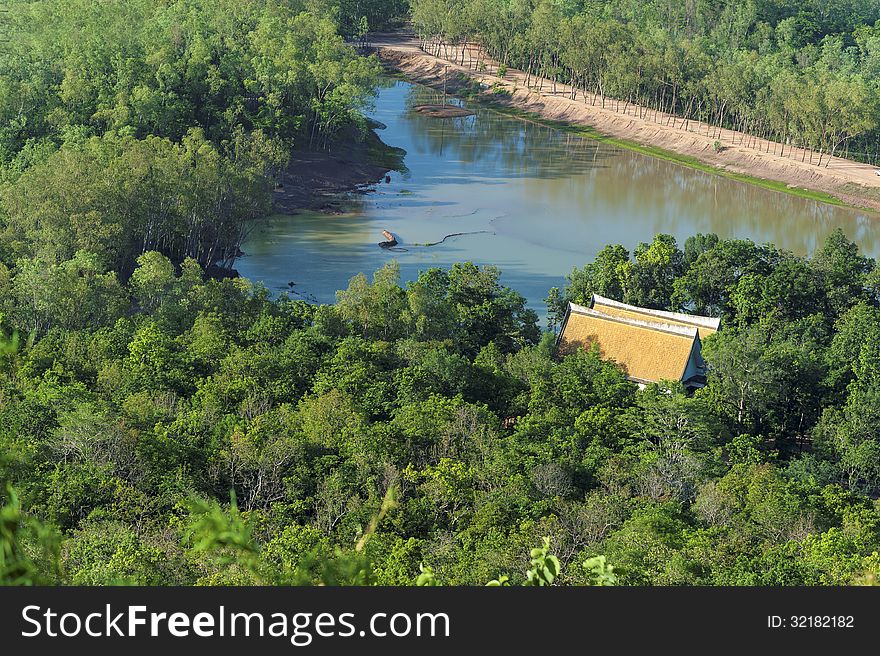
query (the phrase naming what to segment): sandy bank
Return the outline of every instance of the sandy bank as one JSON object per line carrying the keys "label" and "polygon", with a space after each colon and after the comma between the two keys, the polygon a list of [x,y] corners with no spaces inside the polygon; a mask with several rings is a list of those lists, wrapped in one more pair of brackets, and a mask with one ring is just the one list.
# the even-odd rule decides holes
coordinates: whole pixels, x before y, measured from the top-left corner
{"label": "sandy bank", "polygon": [[[524,72],[509,69],[503,80],[489,73],[498,69],[490,62],[488,71],[477,71],[425,53],[419,49],[415,39],[405,34],[375,35],[373,42],[380,59],[387,65],[416,81],[439,88],[445,83],[450,92],[473,91],[475,81],[481,84],[480,98],[497,105],[531,113],[550,120],[589,127],[601,134],[643,146],[656,148],[694,160],[728,174],[740,175],[778,183],[778,188],[796,193],[801,189],[822,192],[846,204],[880,211],[880,177],[875,172],[875,167],[836,157],[831,159],[827,167],[810,164],[803,150],[786,148],[785,157],[773,153],[782,151],[781,145],[765,140],[752,140],[746,135],[725,129],[718,135],[716,130],[701,122],[689,121],[685,131],[682,119],[677,119],[676,128],[666,124],[671,117],[631,105],[624,111],[612,111],[613,103],[593,106],[579,93],[577,100],[570,100],[571,88],[558,83],[553,94],[551,82],[545,82],[543,92],[526,88]],[[714,145],[717,139],[723,146],[722,152],[715,152]]]}
{"label": "sandy bank", "polygon": [[[301,210],[339,213],[338,200],[340,195],[350,193],[367,193],[371,186],[383,180],[389,171],[401,168],[404,152],[383,143],[372,129],[362,138],[351,129],[351,134],[340,135],[330,151],[318,150],[296,150],[291,153],[289,165],[280,177],[281,187],[273,192],[273,205],[278,213],[291,214]],[[385,127],[377,124],[376,129]]]}

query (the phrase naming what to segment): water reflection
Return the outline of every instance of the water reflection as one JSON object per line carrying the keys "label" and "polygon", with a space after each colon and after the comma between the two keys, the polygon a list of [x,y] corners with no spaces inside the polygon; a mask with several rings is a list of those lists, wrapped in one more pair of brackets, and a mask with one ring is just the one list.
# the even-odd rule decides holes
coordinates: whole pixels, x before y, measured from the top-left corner
{"label": "water reflection", "polygon": [[[473,116],[439,121],[415,112],[402,116],[410,155],[444,159],[446,163],[468,168],[455,172],[467,174],[460,182],[464,184],[481,182],[480,176],[490,177],[494,173],[501,173],[506,180],[522,178],[555,179],[564,176],[571,176],[602,166],[605,159],[616,155],[618,151],[604,146],[598,142],[538,124],[514,119],[491,111],[480,110]],[[410,85],[404,98],[405,107],[442,102],[442,95],[426,87]],[[448,178],[454,171],[426,171],[426,176]]]}
{"label": "water reflection", "polygon": [[[307,297],[332,303],[336,289],[344,288],[351,276],[361,271],[370,272],[392,257],[399,260],[404,279],[414,279],[420,270],[464,260],[500,266],[506,283],[519,289],[541,315],[548,287],[561,284],[573,266],[583,266],[606,243],[621,243],[630,248],[660,232],[673,234],[682,242],[697,231],[772,243],[800,254],[810,254],[837,225],[869,255],[880,255],[880,233],[875,215],[815,202],[743,184],[476,107],[476,115],[453,119],[433,119],[411,111],[412,105],[442,101],[439,94],[424,87],[397,81],[380,91],[372,117],[388,126],[380,134],[387,143],[406,149],[406,174],[392,174],[392,184],[379,184],[374,194],[349,200],[347,215],[336,217],[306,214],[276,218],[251,236],[243,248],[248,255],[236,264],[242,275],[265,282],[270,289],[287,289],[289,281],[296,281],[294,289]],[[391,253],[378,248],[382,228],[399,235],[404,252]],[[451,232],[489,232],[452,238],[429,249],[414,244],[438,241]]]}

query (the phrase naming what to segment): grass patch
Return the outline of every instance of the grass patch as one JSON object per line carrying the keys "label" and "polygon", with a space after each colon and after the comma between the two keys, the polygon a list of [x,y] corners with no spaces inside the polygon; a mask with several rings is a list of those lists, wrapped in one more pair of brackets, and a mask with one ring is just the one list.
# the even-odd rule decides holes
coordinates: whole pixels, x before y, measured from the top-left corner
{"label": "grass patch", "polygon": [[452,91],[457,96],[465,99],[478,100],[484,86],[478,81],[462,72],[459,72],[454,75]]}
{"label": "grass patch", "polygon": [[411,78],[403,72],[387,63],[382,62],[382,66],[383,70],[379,81],[378,86],[385,88],[389,88],[394,85],[394,81],[411,81]]}
{"label": "grass patch", "polygon": [[863,186],[853,182],[848,182],[842,189],[844,192],[852,195],[865,197],[876,201],[880,201],[880,190],[873,188]]}

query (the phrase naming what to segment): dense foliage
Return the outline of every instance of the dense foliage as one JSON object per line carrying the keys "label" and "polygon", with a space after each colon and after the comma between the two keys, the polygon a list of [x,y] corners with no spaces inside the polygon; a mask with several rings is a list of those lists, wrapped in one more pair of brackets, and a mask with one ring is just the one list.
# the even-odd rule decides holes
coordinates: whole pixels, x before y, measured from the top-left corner
{"label": "dense foliage", "polygon": [[[272,168],[282,165],[291,145],[328,141],[341,124],[355,122],[372,88],[376,62],[357,56],[338,35],[358,36],[369,20],[388,20],[398,11],[376,3],[212,2],[181,0],[98,3],[13,1],[13,38],[0,63],[0,582],[83,584],[677,584],[842,584],[875,580],[880,562],[880,270],[838,231],[809,259],[752,242],[697,235],[680,247],[666,234],[633,250],[611,244],[547,298],[554,326],[568,301],[585,302],[593,292],[640,305],[722,316],[722,331],[704,341],[709,385],[691,396],[668,380],[640,391],[617,365],[590,351],[561,356],[519,293],[500,284],[497,269],[464,263],[426,271],[403,287],[393,259],[371,277],[355,276],[331,306],[272,296],[247,280],[208,277],[206,267],[231,261],[248,223],[265,212]],[[846,57],[856,57],[848,36],[873,17],[873,4],[849,3],[851,23],[815,3],[670,3],[653,30],[630,31],[656,4],[597,3],[557,8],[568,22],[601,10],[603,18],[585,22],[706,54],[716,43],[719,66],[739,55],[788,65],[809,89],[809,71],[839,42]],[[512,64],[524,52],[520,26],[553,7],[487,4],[485,16],[515,28],[493,45],[489,19],[480,31],[493,51],[509,45]],[[709,78],[688,68],[676,91],[683,104]],[[780,34],[810,34],[790,51]],[[729,24],[727,46],[718,38],[719,15]],[[810,6],[816,28],[799,30]]]}
{"label": "dense foliage", "polygon": [[823,154],[846,154],[864,160],[877,161],[880,120],[880,3],[876,0],[741,0],[737,1],[623,0],[412,0],[413,20],[428,49],[440,55],[442,44],[480,43],[495,59],[533,74],[567,83],[598,98],[597,103],[612,99],[614,108],[634,102],[647,109],[662,111],[817,151],[816,163],[823,163]]}
{"label": "dense foliage", "polygon": [[139,254],[157,249],[177,263],[190,256],[202,265],[228,267],[253,221],[268,214],[272,182],[293,148],[328,147],[341,129],[364,125],[360,110],[372,99],[379,68],[375,59],[359,56],[338,33],[337,19],[353,20],[339,5],[265,0],[246,2],[193,0],[108,2],[11,0],[5,4],[5,41],[0,49],[0,194],[4,205],[0,219],[6,232],[1,259],[36,258],[52,267],[68,260],[79,250],[92,251],[99,266],[128,277]]}
{"label": "dense foliage", "polygon": [[304,131],[310,138],[334,131],[371,92],[375,66],[367,59],[357,57],[338,34],[332,5],[264,0],[249,2],[190,0],[95,3],[82,0],[45,1],[14,0],[6,5],[9,37],[0,60],[0,161],[10,161],[31,139],[59,144],[78,134],[102,134],[110,130],[142,138],[151,134],[179,141],[195,126],[218,145],[233,138],[236,129],[261,130],[269,137],[291,140]]}
{"label": "dense foliage", "polygon": [[[244,280],[205,280],[196,261],[186,260],[179,271],[157,251],[141,256],[127,286],[93,268],[93,255],[81,250],[71,262],[49,270],[4,272],[0,282],[5,340],[0,361],[0,477],[17,490],[6,506],[8,578],[71,583],[372,583],[517,584],[552,574],[552,583],[596,583],[607,560],[620,584],[842,584],[858,580],[880,567],[878,399],[880,395],[880,275],[874,265],[838,232],[809,261],[767,246],[698,235],[681,249],[662,234],[630,255],[622,246],[607,248],[551,298],[580,300],[593,291],[646,305],[721,314],[724,328],[703,345],[711,370],[708,387],[690,396],[671,382],[638,390],[615,365],[588,351],[558,358],[552,333],[540,334],[522,296],[498,284],[498,271],[462,264],[449,270],[431,269],[403,288],[393,260],[370,279],[357,275],[332,306],[315,306],[270,295]],[[529,571],[528,553],[545,535],[551,544],[533,551],[543,565]]]}

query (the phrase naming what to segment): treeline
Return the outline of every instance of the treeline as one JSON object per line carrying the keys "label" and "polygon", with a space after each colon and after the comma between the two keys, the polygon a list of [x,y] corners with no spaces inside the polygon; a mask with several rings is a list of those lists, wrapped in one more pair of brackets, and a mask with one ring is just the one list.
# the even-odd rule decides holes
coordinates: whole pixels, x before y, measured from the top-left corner
{"label": "treeline", "polygon": [[256,131],[289,143],[301,136],[314,142],[324,139],[345,123],[372,93],[376,66],[344,45],[329,7],[311,9],[299,1],[258,0],[246,3],[197,0],[138,0],[122,3],[96,3],[79,0],[56,2],[13,0],[7,6],[10,37],[0,60],[0,161],[10,162],[30,140],[52,140],[57,146],[74,134],[101,135],[111,130],[141,138],[154,134],[178,142],[193,128],[200,128],[217,146],[232,139],[236,130]]}
{"label": "treeline", "polygon": [[409,18],[409,0],[331,0],[322,5],[316,4],[311,6],[322,6],[321,12],[339,15],[340,33],[350,39],[366,37],[368,32],[383,31],[397,29],[403,26]]}
{"label": "treeline", "polygon": [[[531,84],[539,84],[533,76],[571,85],[571,98],[626,112],[634,104],[641,106],[640,117],[685,129],[695,120],[711,124],[710,136],[722,137],[722,127],[783,144],[776,153],[827,165],[829,155],[844,155],[864,161],[877,162],[880,77],[880,4],[877,0],[741,0],[734,2],[681,2],[670,0],[512,0],[412,0],[412,17],[426,50],[439,55],[450,45],[463,46],[453,52],[463,59],[467,44],[480,47],[502,64],[526,71]],[[481,66],[481,58],[472,52],[468,63]]]}
{"label": "treeline", "polygon": [[100,267],[128,276],[139,254],[158,249],[178,263],[191,256],[204,267],[229,266],[252,222],[268,213],[271,188],[292,148],[326,148],[345,127],[365,125],[360,111],[372,98],[379,68],[375,59],[359,56],[339,33],[339,20],[349,20],[340,5],[266,0],[247,2],[193,0],[112,2],[12,0],[6,4],[6,37],[0,53],[0,228],[6,235],[0,258],[12,267],[19,258],[38,258],[57,266],[81,249],[99,256]]}
{"label": "treeline", "polygon": [[133,271],[136,258],[145,251],[159,250],[178,262],[190,256],[205,266],[231,267],[239,252],[238,246],[255,221],[271,213],[271,181],[266,175],[265,160],[255,147],[255,137],[239,132],[235,138],[244,148],[233,148],[227,157],[198,130],[193,130],[178,143],[154,135],[139,139],[110,133],[69,143],[29,167],[0,192],[4,216],[0,226],[10,267],[24,269],[39,261],[39,267],[67,262],[81,250],[92,254],[103,271],[112,271],[126,277]]}
{"label": "treeline", "polygon": [[499,271],[466,264],[428,270],[403,287],[393,261],[371,277],[356,276],[334,305],[315,306],[270,294],[245,280],[206,280],[197,262],[187,259],[179,271],[159,252],[143,254],[127,284],[92,270],[88,255],[78,254],[73,265],[0,274],[0,318],[5,336],[0,353],[0,479],[16,491],[5,495],[3,544],[5,582],[188,584],[273,583],[378,584],[522,582],[543,572],[553,584],[791,585],[864,583],[880,572],[880,432],[880,273],[839,231],[810,260],[751,242],[696,235],[682,247],[663,235],[633,252],[610,246],[551,297],[583,301],[592,291],[651,306],[721,314],[722,330],[703,343],[710,370],[708,387],[690,396],[670,381],[639,390],[615,364],[587,351],[559,357],[552,333],[540,333],[522,295],[499,284]]}

